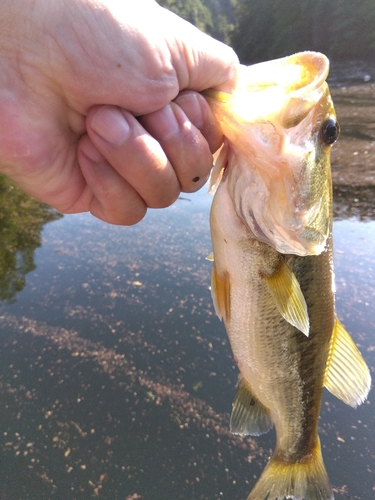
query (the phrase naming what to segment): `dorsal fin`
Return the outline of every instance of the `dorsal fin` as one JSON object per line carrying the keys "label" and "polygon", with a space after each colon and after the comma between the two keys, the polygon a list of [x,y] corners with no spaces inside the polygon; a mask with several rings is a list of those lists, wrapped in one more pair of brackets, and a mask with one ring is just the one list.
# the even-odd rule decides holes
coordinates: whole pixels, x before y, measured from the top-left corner
{"label": "dorsal fin", "polygon": [[327,363],[324,385],[331,393],[350,406],[356,407],[366,399],[371,385],[371,378],[369,370],[360,352],[349,334],[337,318],[336,319],[334,329],[331,340],[330,353]]}
{"label": "dorsal fin", "polygon": [[268,410],[252,395],[251,390],[244,380],[240,379],[236,393],[234,398],[232,412],[230,422],[230,430],[233,434],[258,436],[267,432],[271,429],[272,425]]}
{"label": "dorsal fin", "polygon": [[270,276],[263,276],[275,301],[277,308],[286,321],[298,329],[307,336],[309,335],[309,322],[307,306],[298,281],[296,277],[286,262],[282,260],[276,271]]}

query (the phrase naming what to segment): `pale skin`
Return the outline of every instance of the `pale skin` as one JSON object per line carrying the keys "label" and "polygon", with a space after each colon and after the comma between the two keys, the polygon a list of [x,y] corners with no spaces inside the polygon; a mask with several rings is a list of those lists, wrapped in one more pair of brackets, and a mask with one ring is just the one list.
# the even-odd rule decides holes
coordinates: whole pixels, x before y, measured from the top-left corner
{"label": "pale skin", "polygon": [[20,188],[64,213],[90,212],[106,222],[125,225],[134,224],[143,218],[148,207],[159,208],[173,204],[181,191],[194,192],[206,182],[212,164],[212,154],[222,143],[221,131],[207,103],[199,92],[210,87],[230,91],[235,81],[238,61],[231,49],[205,35],[186,22],[162,8],[152,0],[2,0],[0,14],[0,171],[14,180]]}

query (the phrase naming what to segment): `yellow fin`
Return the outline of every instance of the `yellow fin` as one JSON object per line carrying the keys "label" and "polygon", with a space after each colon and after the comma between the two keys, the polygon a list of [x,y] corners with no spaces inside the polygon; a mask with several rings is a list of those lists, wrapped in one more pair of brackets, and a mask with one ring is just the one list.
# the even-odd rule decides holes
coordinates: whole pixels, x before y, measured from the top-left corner
{"label": "yellow fin", "polygon": [[229,321],[230,313],[230,284],[229,277],[228,273],[219,274],[214,262],[212,272],[211,287],[211,291],[215,309],[216,313],[220,319],[224,319],[225,321]]}
{"label": "yellow fin", "polygon": [[213,262],[214,262],[214,255],[212,251],[206,258],[206,260]]}
{"label": "yellow fin", "polygon": [[270,291],[275,300],[277,308],[284,319],[307,336],[309,335],[309,321],[307,307],[304,297],[297,279],[292,271],[285,261],[281,261],[280,265],[274,274],[270,276],[264,276]]}
{"label": "yellow fin", "polygon": [[331,340],[330,354],[328,359],[325,377],[324,385],[331,393],[350,406],[356,407],[366,399],[371,385],[371,378],[369,370],[360,352],[349,334],[337,318],[336,319],[334,329]]}
{"label": "yellow fin", "polygon": [[276,457],[272,457],[249,496],[247,500],[281,500],[285,498],[289,499],[308,500],[334,500],[333,494],[323,461],[320,447],[319,438],[317,438],[317,444],[314,450],[308,456],[296,463],[282,461]]}
{"label": "yellow fin", "polygon": [[268,410],[253,396],[250,389],[242,378],[238,385],[237,391],[234,398],[232,412],[230,422],[230,430],[233,434],[242,435],[250,435],[257,436],[266,433],[271,429],[272,425]]}
{"label": "yellow fin", "polygon": [[210,183],[208,193],[214,195],[222,179],[225,168],[227,162],[228,152],[228,142],[225,140],[223,145],[215,162],[214,167],[212,170],[210,178]]}

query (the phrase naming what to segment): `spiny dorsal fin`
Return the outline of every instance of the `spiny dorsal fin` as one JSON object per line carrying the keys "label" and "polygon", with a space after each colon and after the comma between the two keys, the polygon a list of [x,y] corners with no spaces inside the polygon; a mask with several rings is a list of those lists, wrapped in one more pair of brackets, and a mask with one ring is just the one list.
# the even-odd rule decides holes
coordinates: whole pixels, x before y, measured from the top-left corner
{"label": "spiny dorsal fin", "polygon": [[350,406],[356,407],[366,399],[371,385],[371,378],[369,370],[360,352],[349,334],[337,318],[336,319],[334,329],[331,340],[330,353],[327,363],[324,385],[331,393]]}
{"label": "spiny dorsal fin", "polygon": [[218,274],[216,266],[214,262],[212,270],[211,292],[216,313],[220,319],[224,319],[224,321],[229,321],[230,315],[230,284],[229,277],[228,273]]}
{"label": "spiny dorsal fin", "polygon": [[230,422],[230,430],[233,434],[244,435],[252,435],[257,436],[266,433],[273,425],[267,410],[252,394],[246,383],[240,379],[237,390],[234,398],[232,412]]}
{"label": "spiny dorsal fin", "polygon": [[270,291],[275,300],[277,308],[286,321],[298,329],[307,336],[309,335],[309,321],[307,307],[304,297],[297,279],[292,271],[285,261],[281,261],[279,267],[273,275],[264,277],[268,285]]}

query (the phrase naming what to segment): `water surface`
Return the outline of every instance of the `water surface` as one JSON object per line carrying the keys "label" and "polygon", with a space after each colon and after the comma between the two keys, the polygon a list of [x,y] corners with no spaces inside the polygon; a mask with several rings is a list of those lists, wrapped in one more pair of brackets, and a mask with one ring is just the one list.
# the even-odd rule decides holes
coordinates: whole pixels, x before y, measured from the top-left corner
{"label": "water surface", "polygon": [[[273,433],[256,439],[234,437],[228,431],[228,421],[237,375],[223,325],[215,318],[209,290],[210,263],[204,259],[211,251],[208,223],[209,198],[202,192],[179,201],[167,210],[150,212],[142,223],[132,228],[119,228],[106,225],[88,215],[67,216],[44,227],[42,246],[35,251],[36,269],[29,273],[27,283],[16,302],[1,306],[1,369],[2,395],[0,403],[1,441],[1,490],[3,499],[96,498],[115,499],[245,499],[270,455],[274,442]],[[338,498],[366,500],[372,498],[375,479],[374,391],[367,402],[355,411],[325,392],[320,425],[320,432],[327,469]],[[375,222],[336,221],[334,230],[338,313],[361,350],[373,373],[375,368],[375,320],[374,316]]]}
{"label": "water surface", "polygon": [[[184,196],[167,210],[151,211],[139,225],[129,228],[109,226],[88,215],[65,216],[44,226],[41,239],[39,235],[43,223],[56,219],[0,185],[1,225],[0,270],[2,274],[0,316],[0,500],[84,500],[94,498],[109,500],[212,500],[216,499],[245,500],[273,451],[275,437],[273,432],[255,439],[231,436],[228,427],[237,374],[223,324],[215,317],[210,294],[211,263],[204,259],[211,251],[208,216],[211,199],[204,192]],[[352,335],[375,377],[375,237],[374,104],[375,84],[358,86],[358,81],[333,90],[344,134],[333,154],[335,201],[334,241],[338,316]],[[325,462],[337,500],[369,500],[375,497],[375,390],[360,408],[351,409],[325,391],[319,427]]]}

